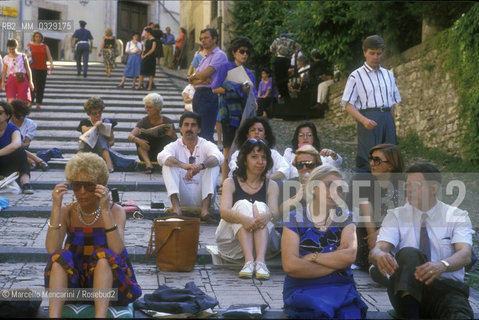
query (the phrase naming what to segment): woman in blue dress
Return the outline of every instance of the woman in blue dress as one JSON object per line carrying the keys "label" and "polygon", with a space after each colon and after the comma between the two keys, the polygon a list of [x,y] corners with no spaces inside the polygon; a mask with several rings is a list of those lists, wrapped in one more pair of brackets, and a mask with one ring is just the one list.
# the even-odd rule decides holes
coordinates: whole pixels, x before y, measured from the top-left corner
{"label": "woman in blue dress", "polygon": [[132,40],[127,43],[125,50],[125,54],[128,54],[127,63],[125,67],[123,76],[119,85],[118,84],[118,88],[123,88],[126,78],[133,78],[132,83],[132,88],[135,88],[136,79],[140,76],[141,62],[141,53],[143,48],[143,44],[139,40],[139,34],[135,32],[132,36]]}
{"label": "woman in blue dress", "polygon": [[281,245],[282,249],[282,263],[286,276],[283,289],[284,310],[292,318],[366,318],[367,306],[361,299],[357,291],[350,266],[355,260],[357,248],[356,235],[356,227],[352,220],[352,213],[342,208],[337,204],[344,204],[340,190],[346,185],[340,172],[335,168],[329,165],[324,165],[314,169],[306,185],[307,195],[307,205],[306,213],[292,211],[288,221],[284,222],[283,232]]}

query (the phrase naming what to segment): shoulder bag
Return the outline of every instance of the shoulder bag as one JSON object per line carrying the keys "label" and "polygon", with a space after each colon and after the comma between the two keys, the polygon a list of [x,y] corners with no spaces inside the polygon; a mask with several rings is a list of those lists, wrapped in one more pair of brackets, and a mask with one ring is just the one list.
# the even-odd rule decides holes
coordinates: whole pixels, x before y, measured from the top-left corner
{"label": "shoulder bag", "polygon": [[[146,253],[147,257],[152,255],[156,255],[156,263],[161,271],[192,271],[196,261],[199,239],[200,218],[180,216],[175,216],[156,218],[153,222],[151,229],[150,239]],[[153,251],[152,247],[153,233],[155,241],[155,250]]]}

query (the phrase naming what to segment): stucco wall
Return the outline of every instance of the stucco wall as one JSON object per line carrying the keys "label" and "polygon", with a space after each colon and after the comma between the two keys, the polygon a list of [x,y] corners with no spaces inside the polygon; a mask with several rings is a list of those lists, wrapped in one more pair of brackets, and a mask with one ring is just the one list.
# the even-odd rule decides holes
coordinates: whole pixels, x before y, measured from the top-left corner
{"label": "stucco wall", "polygon": [[[460,140],[464,133],[459,123],[458,114],[458,95],[449,73],[444,71],[440,60],[437,56],[437,49],[428,49],[425,45],[421,44],[406,51],[400,55],[384,61],[383,66],[390,69],[394,72],[397,84],[402,100],[395,112],[395,119],[398,136],[405,136],[410,130],[417,133],[426,146],[438,148],[452,154],[460,156],[461,152]],[[330,87],[329,110],[324,117],[336,126],[355,125],[353,118],[340,106],[340,102],[346,81],[347,74],[343,79]]]}

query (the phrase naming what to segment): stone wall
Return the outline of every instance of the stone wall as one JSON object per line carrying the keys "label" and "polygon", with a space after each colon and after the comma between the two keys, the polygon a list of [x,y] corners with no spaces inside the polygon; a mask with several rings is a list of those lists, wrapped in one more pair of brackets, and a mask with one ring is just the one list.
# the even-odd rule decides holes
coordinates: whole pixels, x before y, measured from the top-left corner
{"label": "stone wall", "polygon": [[[465,129],[461,128],[458,116],[458,93],[448,73],[443,71],[436,49],[432,50],[427,49],[425,45],[421,44],[406,51],[400,55],[383,61],[383,66],[390,69],[394,72],[397,84],[402,100],[396,109],[395,118],[398,136],[404,137],[409,131],[416,132],[427,147],[435,147],[457,156],[462,154],[460,141]],[[330,86],[329,109],[325,116],[327,121],[337,126],[355,125],[355,120],[339,105],[347,78],[346,75],[342,80]]]}

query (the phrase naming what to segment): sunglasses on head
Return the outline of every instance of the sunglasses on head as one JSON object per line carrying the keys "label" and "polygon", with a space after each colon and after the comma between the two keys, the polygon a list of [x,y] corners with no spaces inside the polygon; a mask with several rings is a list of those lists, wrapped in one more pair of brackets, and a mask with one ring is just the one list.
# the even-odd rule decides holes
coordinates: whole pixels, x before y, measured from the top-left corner
{"label": "sunglasses on head", "polygon": [[84,182],[78,181],[75,181],[71,182],[71,187],[73,191],[78,191],[83,187],[86,191],[90,192],[94,192],[96,188],[96,184],[92,182]]}
{"label": "sunglasses on head", "polygon": [[245,53],[249,55],[249,50],[246,50],[242,49],[238,51],[240,54],[245,54]]}
{"label": "sunglasses on head", "polygon": [[387,163],[390,161],[386,160],[382,160],[381,158],[377,157],[368,156],[370,157],[368,158],[371,163],[371,160],[374,164],[375,165],[380,165],[382,163]]}
{"label": "sunglasses on head", "polygon": [[248,141],[246,142],[253,143],[251,144],[259,143],[263,144],[267,146],[267,144],[264,140],[260,139],[250,138],[246,140]]}
{"label": "sunglasses on head", "polygon": [[303,169],[303,168],[305,165],[307,169],[314,169],[316,167],[316,163],[312,161],[297,161],[294,166],[299,170]]}

